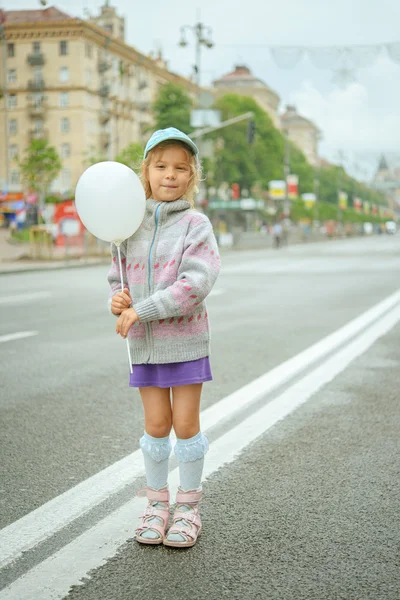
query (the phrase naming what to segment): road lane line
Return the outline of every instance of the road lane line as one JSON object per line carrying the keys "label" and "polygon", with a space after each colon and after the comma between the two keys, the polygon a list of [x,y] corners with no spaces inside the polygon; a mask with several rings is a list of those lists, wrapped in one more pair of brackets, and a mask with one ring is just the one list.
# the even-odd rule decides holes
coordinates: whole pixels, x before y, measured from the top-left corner
{"label": "road lane line", "polygon": [[[139,449],[82,482],[11,524],[0,531],[0,568],[14,561],[25,551],[29,550],[90,510],[140,477],[144,475],[142,453]],[[346,342],[372,323],[400,301],[400,290],[373,307],[346,325],[282,364],[221,400],[201,413],[202,430],[206,431],[232,417],[237,411],[245,409],[265,395],[270,393]]]}
{"label": "road lane line", "polygon": [[51,297],[54,293],[47,291],[41,291],[39,292],[23,293],[16,295],[10,296],[0,297],[0,304],[22,304]]}
{"label": "road lane line", "polygon": [[[82,585],[82,578],[89,578],[88,573],[106,563],[126,541],[133,538],[139,515],[143,512],[143,499],[135,498],[116,510],[54,554],[30,570],[0,592],[0,600],[29,600],[40,597],[41,600],[63,600],[72,585]],[[207,478],[222,467],[234,461],[247,446],[255,441],[274,425],[294,411],[339,374],[355,359],[368,350],[376,340],[389,332],[400,320],[400,307],[396,307],[354,340],[289,388],[276,398],[212,443],[206,459],[203,478]],[[174,492],[179,482],[179,468],[175,468],[169,475],[170,486]]]}
{"label": "road lane line", "polygon": [[6,342],[13,341],[33,336],[38,335],[38,331],[21,331],[23,332],[18,332],[11,334],[0,336],[0,343],[4,343]]}

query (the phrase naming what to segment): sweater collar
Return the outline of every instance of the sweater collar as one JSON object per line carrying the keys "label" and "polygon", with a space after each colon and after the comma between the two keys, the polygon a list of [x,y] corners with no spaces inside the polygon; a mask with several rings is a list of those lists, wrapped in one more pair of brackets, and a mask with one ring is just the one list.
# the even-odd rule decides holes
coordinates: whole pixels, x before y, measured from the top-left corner
{"label": "sweater collar", "polygon": [[158,207],[160,207],[159,212],[159,222],[166,222],[171,217],[176,217],[180,218],[184,212],[191,208],[191,204],[187,201],[185,197],[174,201],[162,202],[150,198],[146,200],[146,206],[144,218],[142,224],[145,225],[154,225],[155,214]]}

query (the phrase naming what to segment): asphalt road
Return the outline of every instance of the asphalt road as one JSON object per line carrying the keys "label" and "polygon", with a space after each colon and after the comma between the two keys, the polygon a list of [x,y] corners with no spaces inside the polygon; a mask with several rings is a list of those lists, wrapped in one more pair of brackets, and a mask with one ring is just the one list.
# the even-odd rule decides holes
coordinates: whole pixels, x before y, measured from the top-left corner
{"label": "asphalt road", "polygon": [[[293,412],[250,442],[235,459],[217,465],[207,476],[201,512],[205,529],[196,547],[187,552],[141,547],[125,535],[126,544],[103,566],[97,566],[83,586],[74,587],[68,597],[81,600],[118,600],[153,597],[171,599],[226,598],[384,600],[400,600],[399,462],[399,430],[398,379],[400,328],[396,321],[379,338]],[[143,428],[142,409],[138,393],[127,386],[129,374],[125,343],[114,332],[114,318],[107,313],[106,267],[92,267],[40,273],[0,276],[0,362],[2,366],[0,412],[0,527],[17,526],[18,520],[138,449]],[[202,410],[218,406],[218,402],[333,333],[399,289],[400,237],[387,236],[283,248],[279,251],[236,252],[223,255],[222,273],[208,302],[212,326],[212,364],[214,381],[204,386]],[[130,499],[135,487],[129,486],[47,539],[0,572],[0,581],[11,586],[0,593],[0,598],[23,598],[11,582],[24,584],[25,599],[63,598],[50,588],[39,596],[27,574]],[[211,448],[256,410],[255,405],[233,419],[222,421],[210,432]],[[275,396],[266,393],[258,399],[257,409],[271,402]],[[33,332],[30,337],[12,339],[17,332]],[[292,384],[285,381],[282,391]]]}

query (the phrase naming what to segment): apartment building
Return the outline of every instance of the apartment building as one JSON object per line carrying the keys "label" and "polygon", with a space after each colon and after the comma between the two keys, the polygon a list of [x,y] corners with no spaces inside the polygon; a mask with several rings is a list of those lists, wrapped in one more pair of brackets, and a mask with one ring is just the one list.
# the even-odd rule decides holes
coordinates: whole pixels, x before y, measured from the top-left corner
{"label": "apartment building", "polygon": [[22,185],[16,157],[22,156],[31,139],[46,138],[55,147],[64,165],[52,191],[67,194],[73,190],[90,157],[112,159],[131,142],[145,142],[152,124],[151,105],[160,87],[167,82],[181,83],[193,97],[198,94],[198,87],[189,80],[168,71],[161,56],[154,58],[145,55],[125,43],[125,22],[106,1],[99,16],[86,20],[75,18],[53,7],[42,10],[7,11],[4,26],[6,39],[1,50],[5,53],[6,70],[0,69],[0,80],[3,93],[0,102],[0,190],[19,191]]}
{"label": "apartment building", "polygon": [[285,113],[281,117],[281,128],[285,131],[288,138],[300,148],[311,165],[318,165],[320,160],[318,146],[322,136],[321,132],[317,126],[310,120],[298,114],[296,107],[292,105],[287,105]]}

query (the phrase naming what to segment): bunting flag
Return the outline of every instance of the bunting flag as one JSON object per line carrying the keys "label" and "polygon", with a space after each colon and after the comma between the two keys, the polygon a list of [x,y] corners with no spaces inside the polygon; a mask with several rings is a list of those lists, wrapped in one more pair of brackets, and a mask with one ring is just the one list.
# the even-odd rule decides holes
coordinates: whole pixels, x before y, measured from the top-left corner
{"label": "bunting flag", "polygon": [[340,191],[339,190],[338,197],[338,204],[340,209],[345,210],[347,209],[348,205],[348,197],[347,193]]}
{"label": "bunting flag", "polygon": [[360,212],[361,212],[362,208],[362,201],[360,198],[356,197],[354,197],[353,202],[353,206],[355,211]]}

